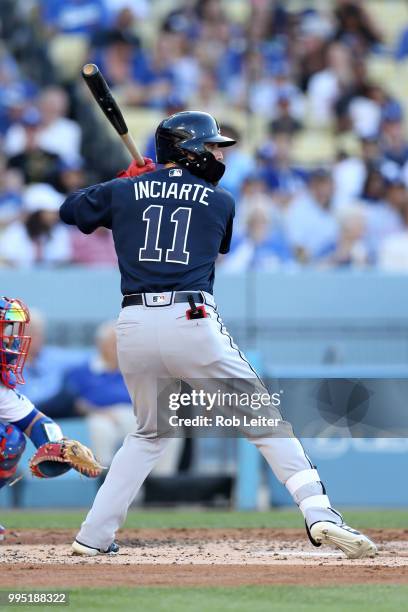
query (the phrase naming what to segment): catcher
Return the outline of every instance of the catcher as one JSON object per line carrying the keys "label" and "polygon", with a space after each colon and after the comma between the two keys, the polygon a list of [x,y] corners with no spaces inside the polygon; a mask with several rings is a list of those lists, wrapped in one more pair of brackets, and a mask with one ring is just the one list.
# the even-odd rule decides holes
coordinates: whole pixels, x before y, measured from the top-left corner
{"label": "catcher", "polygon": [[[28,398],[15,390],[16,385],[24,383],[23,370],[31,339],[24,331],[30,320],[29,310],[22,301],[0,296],[0,489],[14,478],[17,466],[26,446],[26,437],[30,438],[37,450],[30,461],[30,470],[35,477],[48,478],[60,476],[72,468],[85,475],[94,478],[100,475],[104,468],[99,464],[89,449],[78,441],[65,439],[59,426],[51,419],[36,409]],[[4,539],[6,529],[0,525],[0,540]]]}

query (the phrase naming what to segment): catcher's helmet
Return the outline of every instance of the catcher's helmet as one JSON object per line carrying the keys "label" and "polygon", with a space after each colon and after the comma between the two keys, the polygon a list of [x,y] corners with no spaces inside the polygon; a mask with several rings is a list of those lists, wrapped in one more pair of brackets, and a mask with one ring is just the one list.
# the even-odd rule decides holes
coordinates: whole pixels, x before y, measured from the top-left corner
{"label": "catcher's helmet", "polygon": [[208,143],[217,143],[221,148],[233,145],[237,142],[231,138],[221,135],[219,125],[215,118],[208,113],[196,111],[184,111],[172,115],[161,122],[156,131],[156,154],[157,162],[163,164],[169,162],[175,162],[186,168],[192,173],[213,183],[219,181],[225,170],[224,164],[216,160],[213,154],[204,146]]}
{"label": "catcher's helmet", "polygon": [[30,336],[25,335],[25,326],[29,323],[30,319],[29,310],[21,300],[4,297],[0,297],[0,378],[2,383],[9,388],[13,388],[18,384],[24,384],[23,371],[24,365],[26,360],[31,340]]}

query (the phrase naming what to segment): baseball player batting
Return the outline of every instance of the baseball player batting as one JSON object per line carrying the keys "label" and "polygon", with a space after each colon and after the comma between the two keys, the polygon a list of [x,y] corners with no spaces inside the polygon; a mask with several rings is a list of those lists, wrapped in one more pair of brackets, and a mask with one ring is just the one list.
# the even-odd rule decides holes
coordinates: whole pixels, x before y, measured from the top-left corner
{"label": "baseball player batting", "polygon": [[[24,384],[23,370],[29,349],[31,338],[26,332],[26,327],[30,321],[30,314],[28,308],[21,300],[4,297],[0,297],[0,489],[12,481],[15,476],[20,459],[25,449],[27,436],[37,449],[30,462],[31,473],[38,478],[50,478],[64,474],[72,467],[86,476],[95,477],[101,474],[102,469],[90,450],[79,442],[64,438],[60,427],[51,419],[37,409],[26,396],[16,391],[17,384]],[[4,539],[6,530],[0,524],[0,540]]]}
{"label": "baseball player batting", "polygon": [[[80,555],[115,554],[120,549],[115,541],[116,530],[123,524],[129,507],[144,481],[168,445],[170,439],[157,432],[157,380],[166,378],[190,382],[198,379],[213,386],[215,379],[238,379],[261,391],[266,391],[253,368],[231,339],[220,318],[213,295],[215,261],[219,253],[229,253],[234,215],[234,201],[231,195],[217,185],[224,172],[222,147],[233,146],[236,141],[222,135],[217,121],[205,112],[180,112],[160,122],[156,132],[156,158],[162,168],[157,170],[152,160],[145,158],[145,166],[139,167],[134,162],[114,180],[83,189],[69,196],[60,209],[61,219],[88,234],[102,226],[112,230],[121,273],[122,307],[117,324],[117,339],[119,364],[131,397],[137,419],[137,430],[126,437],[72,546],[73,552]],[[275,414],[281,421],[278,435],[248,436],[265,458],[278,479],[284,484],[304,516],[307,534],[313,545],[329,544],[339,548],[350,558],[373,557],[378,549],[365,535],[346,526],[340,513],[333,509],[317,470],[306,455],[290,424],[284,421],[275,407]]]}

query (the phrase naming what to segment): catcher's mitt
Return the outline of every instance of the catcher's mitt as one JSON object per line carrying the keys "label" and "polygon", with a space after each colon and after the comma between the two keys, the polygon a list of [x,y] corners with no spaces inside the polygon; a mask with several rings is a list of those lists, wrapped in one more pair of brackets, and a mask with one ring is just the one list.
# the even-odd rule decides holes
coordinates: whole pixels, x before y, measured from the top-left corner
{"label": "catcher's mitt", "polygon": [[31,472],[35,477],[42,478],[50,478],[59,476],[65,473],[72,468],[84,475],[91,478],[95,478],[99,476],[104,468],[96,459],[90,449],[76,440],[63,439],[57,442],[48,442],[39,447],[34,455],[31,459],[29,465]]}

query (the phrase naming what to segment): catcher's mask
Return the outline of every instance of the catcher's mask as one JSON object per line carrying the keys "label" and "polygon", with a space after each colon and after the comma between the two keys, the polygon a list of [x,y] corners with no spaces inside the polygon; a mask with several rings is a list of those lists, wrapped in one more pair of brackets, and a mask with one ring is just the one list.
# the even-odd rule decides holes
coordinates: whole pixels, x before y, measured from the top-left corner
{"label": "catcher's mask", "polygon": [[21,300],[4,297],[0,297],[0,373],[1,381],[7,388],[13,388],[18,384],[24,384],[23,370],[29,349],[31,338],[25,334],[25,326],[30,322],[30,315],[27,307]]}
{"label": "catcher's mask", "polygon": [[191,173],[212,183],[218,182],[224,174],[225,166],[222,162],[216,160],[214,155],[206,148],[206,144],[216,143],[221,147],[233,146],[237,141],[221,134],[219,125],[215,118],[208,113],[196,111],[184,111],[172,115],[161,122],[157,128],[155,137],[157,162],[163,164],[170,162],[174,162],[188,169]]}

